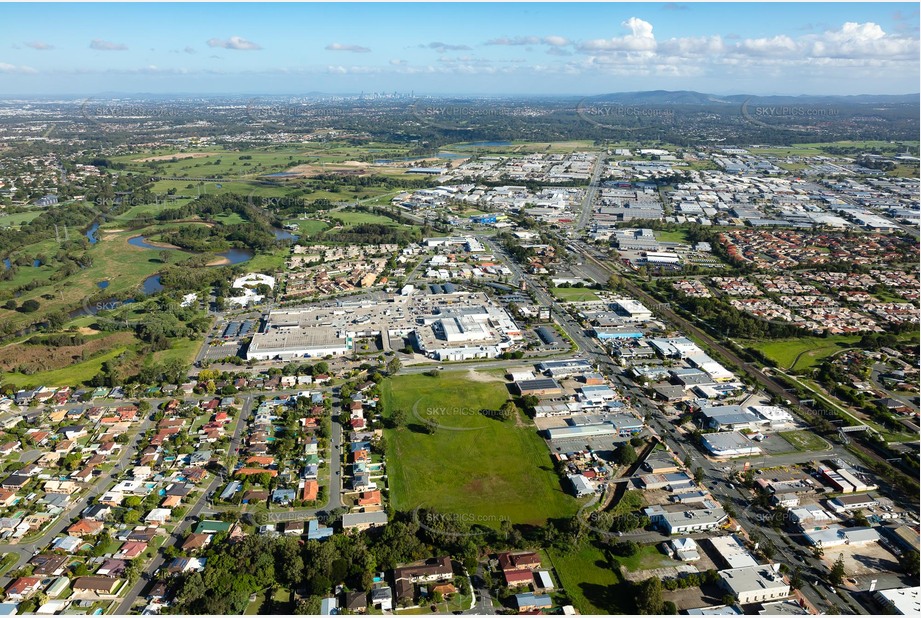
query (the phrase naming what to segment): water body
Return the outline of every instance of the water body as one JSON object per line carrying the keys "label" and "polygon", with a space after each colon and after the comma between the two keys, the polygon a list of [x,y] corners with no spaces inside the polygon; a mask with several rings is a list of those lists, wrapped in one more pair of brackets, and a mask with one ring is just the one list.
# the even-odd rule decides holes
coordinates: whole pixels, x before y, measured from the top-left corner
{"label": "water body", "polygon": [[99,223],[94,223],[87,231],[85,234],[90,244],[96,244],[98,240],[96,237],[96,233],[99,227]]}
{"label": "water body", "polygon": [[218,254],[217,255],[228,260],[231,265],[245,262],[253,258],[253,254],[251,251],[244,249],[233,248],[229,250]]}
{"label": "water body", "polygon": [[36,268],[40,267],[42,264],[41,260],[37,259],[34,259],[33,262],[32,266]]}
{"label": "water body", "polygon": [[160,275],[152,275],[144,280],[142,287],[144,294],[149,295],[155,294],[165,289],[160,280]]}
{"label": "water body", "polygon": [[278,172],[264,175],[264,177],[271,178],[280,178],[297,177],[299,174],[288,172]]}
{"label": "water body", "polygon": [[276,240],[291,240],[293,241],[298,239],[298,236],[284,229],[272,227],[272,231]]}
{"label": "water body", "polygon": [[128,239],[128,243],[133,246],[146,249],[162,250],[163,249],[171,250],[174,248],[168,248],[158,247],[150,244],[146,242],[146,238],[143,236],[136,236]]}
{"label": "water body", "polygon": [[438,158],[443,159],[447,159],[451,160],[456,159],[467,158],[470,156],[468,155],[461,154],[449,152],[439,152],[437,155]]}
{"label": "water body", "polygon": [[11,262],[10,258],[5,258],[3,261],[3,262],[5,269],[10,269],[11,267]]}
{"label": "water body", "polygon": [[[251,260],[254,254],[250,251],[246,249],[233,248],[223,252],[215,254],[217,257],[226,258],[230,264],[237,264]],[[129,244],[140,248],[156,250],[166,250],[170,251],[179,249],[172,247],[159,247],[149,244],[144,236],[137,236],[129,239]],[[278,231],[284,232],[283,229]]]}
{"label": "water body", "polygon": [[105,289],[110,286],[110,282],[108,281],[99,281],[98,283],[97,281],[97,286],[101,289]]}

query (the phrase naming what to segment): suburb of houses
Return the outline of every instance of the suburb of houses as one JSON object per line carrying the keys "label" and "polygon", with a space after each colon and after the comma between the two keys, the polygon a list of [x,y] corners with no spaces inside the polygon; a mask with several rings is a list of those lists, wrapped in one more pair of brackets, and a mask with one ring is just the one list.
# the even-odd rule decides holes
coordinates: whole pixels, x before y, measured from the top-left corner
{"label": "suburb of houses", "polygon": [[[639,108],[609,107],[604,115],[554,101],[473,101],[458,128],[424,115],[424,98],[366,91],[359,95],[278,102],[239,97],[115,102],[0,100],[0,617],[16,615],[921,615],[919,469],[919,201],[917,118],[901,119],[909,103],[864,103],[844,121],[784,129],[736,118],[716,131],[710,112],[727,114],[721,99],[689,104],[661,127],[610,128]],[[593,67],[618,67],[612,48],[647,43],[638,20],[633,36],[576,43],[557,36],[494,39],[482,49],[545,54],[555,62],[592,49]],[[439,64],[477,69],[479,48],[415,40],[400,49],[442,55]],[[269,55],[270,49],[236,36],[204,41],[222,55]],[[324,51],[344,58],[372,56],[365,46],[331,42]],[[128,56],[129,47],[94,39],[92,53]],[[33,74],[0,56],[0,76]],[[207,55],[179,45],[172,57],[204,61]],[[396,57],[387,66],[411,76],[418,67]],[[150,66],[133,72],[151,77],[174,71]],[[355,70],[342,64],[323,73],[343,77]],[[660,47],[697,47],[686,38]]]}

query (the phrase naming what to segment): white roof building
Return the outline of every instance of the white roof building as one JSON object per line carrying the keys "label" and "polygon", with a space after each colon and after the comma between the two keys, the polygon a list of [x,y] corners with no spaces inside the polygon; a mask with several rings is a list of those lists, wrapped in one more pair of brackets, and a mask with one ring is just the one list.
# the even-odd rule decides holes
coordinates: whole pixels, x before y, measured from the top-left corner
{"label": "white roof building", "polygon": [[742,605],[784,598],[790,595],[790,587],[784,580],[778,569],[779,565],[775,564],[752,566],[724,570],[719,572],[722,586]]}

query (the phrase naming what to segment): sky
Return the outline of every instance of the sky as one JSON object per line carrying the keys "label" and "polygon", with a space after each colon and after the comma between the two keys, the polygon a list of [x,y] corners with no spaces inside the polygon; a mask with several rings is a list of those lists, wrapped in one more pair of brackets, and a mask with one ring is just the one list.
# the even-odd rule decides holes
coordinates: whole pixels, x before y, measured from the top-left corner
{"label": "sky", "polygon": [[902,94],[919,91],[919,3],[857,3],[314,3],[304,4],[186,3],[89,4],[0,3],[0,95],[97,94],[107,93],[224,94],[390,93],[490,95],[580,95],[649,90],[693,90],[721,95]]}

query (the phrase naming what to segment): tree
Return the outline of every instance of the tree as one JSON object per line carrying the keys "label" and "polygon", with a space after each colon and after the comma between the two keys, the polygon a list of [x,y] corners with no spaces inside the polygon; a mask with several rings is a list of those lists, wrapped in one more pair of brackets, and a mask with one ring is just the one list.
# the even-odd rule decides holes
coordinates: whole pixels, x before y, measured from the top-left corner
{"label": "tree", "polygon": [[133,524],[137,523],[140,519],[141,514],[138,510],[131,509],[124,512],[122,519],[123,523],[128,524]]}
{"label": "tree", "polygon": [[694,471],[694,479],[699,485],[704,478],[704,471],[701,467],[697,467]]}
{"label": "tree", "polygon": [[27,313],[31,313],[37,311],[40,307],[40,303],[34,299],[30,299],[23,302],[20,309],[23,312]]}
{"label": "tree", "polygon": [[425,419],[424,424],[425,432],[430,435],[432,435],[437,431],[438,425],[434,420],[430,419]]}
{"label": "tree", "polygon": [[614,460],[621,465],[632,465],[637,459],[637,455],[635,449],[627,442],[622,442],[616,449],[614,455]]}
{"label": "tree", "polygon": [[916,577],[919,573],[919,561],[921,561],[921,556],[919,556],[919,552],[913,550],[909,550],[902,553],[898,560],[899,560],[900,570],[905,573]]}
{"label": "tree", "polygon": [[637,610],[637,614],[650,615],[661,614],[663,609],[662,588],[662,583],[660,579],[656,577],[651,577],[638,584],[635,595]]}
{"label": "tree", "polygon": [[508,399],[499,409],[499,416],[501,420],[509,420],[513,418],[518,413],[518,409],[514,402]]}
{"label": "tree", "polygon": [[402,366],[401,362],[399,358],[394,355],[388,362],[386,366],[387,373],[390,375],[393,375],[399,372]]}
{"label": "tree", "polygon": [[836,586],[842,584],[846,575],[845,570],[843,554],[839,554],[839,556],[836,560],[829,574],[829,581]]}
{"label": "tree", "polygon": [[398,429],[404,427],[407,421],[407,412],[403,409],[399,408],[392,411],[390,417],[390,425],[394,428]]}

